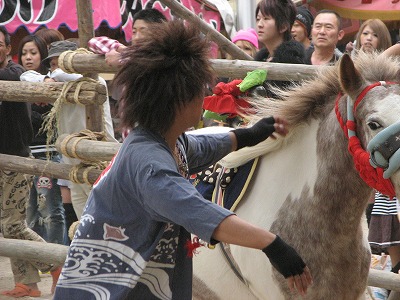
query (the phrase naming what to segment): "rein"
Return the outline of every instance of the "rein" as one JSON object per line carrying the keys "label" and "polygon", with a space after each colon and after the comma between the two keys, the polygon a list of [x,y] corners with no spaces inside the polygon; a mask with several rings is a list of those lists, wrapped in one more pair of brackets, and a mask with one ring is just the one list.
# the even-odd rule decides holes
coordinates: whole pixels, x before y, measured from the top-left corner
{"label": "rein", "polygon": [[363,149],[360,141],[356,134],[356,124],[354,118],[355,113],[358,106],[368,92],[375,87],[380,86],[385,86],[391,84],[398,84],[394,82],[379,81],[368,86],[359,94],[354,103],[354,108],[351,101],[347,100],[347,122],[344,121],[339,111],[339,101],[343,96],[340,92],[337,97],[335,105],[335,111],[338,121],[348,140],[348,150],[352,157],[356,169],[361,177],[367,185],[392,198],[395,196],[395,192],[394,187],[390,179],[389,179],[384,176],[384,169],[371,162],[370,153]]}

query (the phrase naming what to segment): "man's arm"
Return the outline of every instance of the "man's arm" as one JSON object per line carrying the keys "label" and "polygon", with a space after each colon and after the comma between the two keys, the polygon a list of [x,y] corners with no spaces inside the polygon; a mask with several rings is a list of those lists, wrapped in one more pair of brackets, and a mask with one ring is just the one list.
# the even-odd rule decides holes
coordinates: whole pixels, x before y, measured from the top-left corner
{"label": "man's arm", "polygon": [[383,52],[381,53],[384,55],[390,56],[395,55],[400,55],[400,43],[398,43],[390,47]]}
{"label": "man's arm", "polygon": [[0,80],[11,81],[20,81],[20,78],[21,74],[25,72],[24,68],[21,66],[10,61],[5,68],[0,69]]}

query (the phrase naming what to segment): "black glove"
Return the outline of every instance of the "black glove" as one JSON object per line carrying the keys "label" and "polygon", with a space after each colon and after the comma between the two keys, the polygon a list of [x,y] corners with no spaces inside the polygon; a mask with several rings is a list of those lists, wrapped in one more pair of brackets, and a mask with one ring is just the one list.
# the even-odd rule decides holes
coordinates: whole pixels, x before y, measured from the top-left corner
{"label": "black glove", "polygon": [[256,145],[261,142],[268,138],[275,130],[274,123],[275,125],[275,119],[272,117],[268,117],[262,119],[249,128],[241,128],[233,130],[236,136],[237,142],[237,150],[238,150],[244,147]]}
{"label": "black glove", "polygon": [[398,262],[391,270],[391,272],[398,274],[400,269],[400,262]]}
{"label": "black glove", "polygon": [[302,274],[306,265],[302,259],[298,254],[292,247],[287,244],[277,235],[275,240],[268,246],[263,249],[262,250],[268,257],[273,267],[279,272],[286,278],[291,276],[298,275]]}

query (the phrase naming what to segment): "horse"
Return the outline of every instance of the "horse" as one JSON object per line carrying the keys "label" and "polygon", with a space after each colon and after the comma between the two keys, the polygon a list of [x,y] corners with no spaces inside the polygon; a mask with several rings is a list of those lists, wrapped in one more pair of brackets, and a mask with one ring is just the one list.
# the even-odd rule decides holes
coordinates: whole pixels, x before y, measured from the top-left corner
{"label": "horse", "polygon": [[[400,191],[400,179],[399,164],[389,162],[390,167],[381,165],[385,159],[374,150],[368,150],[371,141],[400,120],[400,59],[381,55],[360,53],[354,61],[346,53],[336,65],[322,68],[315,77],[286,90],[276,90],[277,99],[250,99],[256,113],[254,119],[272,115],[284,117],[289,123],[289,133],[285,138],[269,139],[253,147],[245,148],[230,154],[221,161],[222,166],[231,167],[239,166],[255,157],[259,157],[257,167],[242,200],[236,207],[235,212],[238,216],[254,224],[270,230],[296,249],[310,269],[313,276],[313,284],[304,297],[290,291],[284,278],[272,267],[263,253],[259,250],[230,245],[230,254],[227,260],[221,246],[214,249],[202,248],[194,258],[193,299],[334,299],[348,300],[363,299],[365,295],[371,255],[369,246],[362,228],[363,217],[368,200],[373,194],[374,187],[393,193]],[[367,159],[368,165],[375,173],[375,181],[365,175],[371,173],[357,167],[359,156]],[[352,155],[354,137],[359,142],[357,151],[363,155]],[[378,166],[369,161],[374,153]],[[387,168],[392,170],[390,174],[383,174]]]}

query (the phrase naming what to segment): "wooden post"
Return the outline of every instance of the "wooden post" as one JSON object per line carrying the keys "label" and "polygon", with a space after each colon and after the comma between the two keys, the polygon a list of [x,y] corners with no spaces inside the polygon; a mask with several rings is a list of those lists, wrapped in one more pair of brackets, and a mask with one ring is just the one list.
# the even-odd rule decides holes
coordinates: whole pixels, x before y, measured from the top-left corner
{"label": "wooden post", "polygon": [[[57,163],[50,161],[15,156],[3,154],[0,154],[0,170],[6,170],[13,171],[21,173],[42,176],[47,176],[53,178],[65,179],[70,180],[69,174],[73,166],[67,164]],[[96,169],[92,169],[87,173],[88,180],[92,185],[101,173],[101,170]],[[84,170],[79,170],[77,176],[80,182],[84,182],[83,177]]]}
{"label": "wooden post", "polygon": [[400,290],[400,275],[392,272],[370,269],[369,272],[368,282],[368,286],[382,287],[383,288],[390,290],[399,292]]}
{"label": "wooden post", "polygon": [[91,0],[76,0],[76,6],[78,17],[78,30],[80,47],[87,48],[87,44],[90,39],[94,37],[94,33],[93,14],[92,15],[93,10]]}
{"label": "wooden post", "polygon": [[176,0],[160,0],[163,4],[168,6],[172,10],[180,17],[199,27],[200,29],[205,35],[210,36],[211,40],[218,44],[221,49],[231,55],[235,58],[246,60],[253,60],[253,58],[244,52],[228,39],[208,24],[202,20],[191,11]]}
{"label": "wooden post", "polygon": [[[91,0],[76,0],[76,5],[78,17],[78,30],[80,47],[87,48],[87,43],[94,36],[93,13],[92,15],[93,10]],[[96,132],[100,132],[104,130],[103,125],[103,117],[101,111],[97,105],[87,105],[86,108],[86,128],[92,131]],[[86,77],[89,77],[97,80],[99,75],[95,74],[85,74]]]}
{"label": "wooden post", "polygon": [[[66,145],[66,154],[63,150],[61,146],[64,140],[70,136],[68,134],[64,134],[59,136],[55,144],[57,151],[64,155],[71,157],[74,157],[74,152],[77,153],[75,157],[86,161],[110,161],[114,155],[118,152],[122,144],[120,143],[99,141],[84,139],[80,139],[80,141],[78,137],[73,137],[69,139]],[[73,152],[72,147],[75,147],[74,151]]]}
{"label": "wooden post", "polygon": [[[217,76],[237,78],[244,78],[248,72],[258,69],[264,69],[268,71],[267,80],[291,80],[298,81],[314,77],[317,71],[323,68],[335,68],[332,66],[323,66],[299,64],[290,64],[274,63],[242,60],[210,59],[212,66]],[[92,72],[96,72],[117,73],[118,68],[109,66],[105,63],[104,56],[95,54],[77,54],[73,56],[72,60],[64,60],[63,64],[66,69],[72,68],[79,72],[91,71]]]}
{"label": "wooden post", "polygon": [[0,238],[0,256],[15,258],[26,260],[37,261],[44,262],[57,265],[63,265],[67,256],[68,246],[57,244],[34,241],[26,240]]}
{"label": "wooden post", "polygon": [[[2,81],[0,88],[1,91],[0,96],[0,101],[27,102],[32,103],[37,102],[50,103],[54,103],[59,97],[65,83],[57,82],[52,83],[11,81]],[[106,100],[107,95],[105,86],[99,83],[87,82],[83,82],[79,92],[78,99],[79,103],[88,105],[94,103],[98,105],[103,104]],[[70,103],[75,103],[74,96],[76,89],[76,85],[74,85],[66,92],[66,100]]]}

